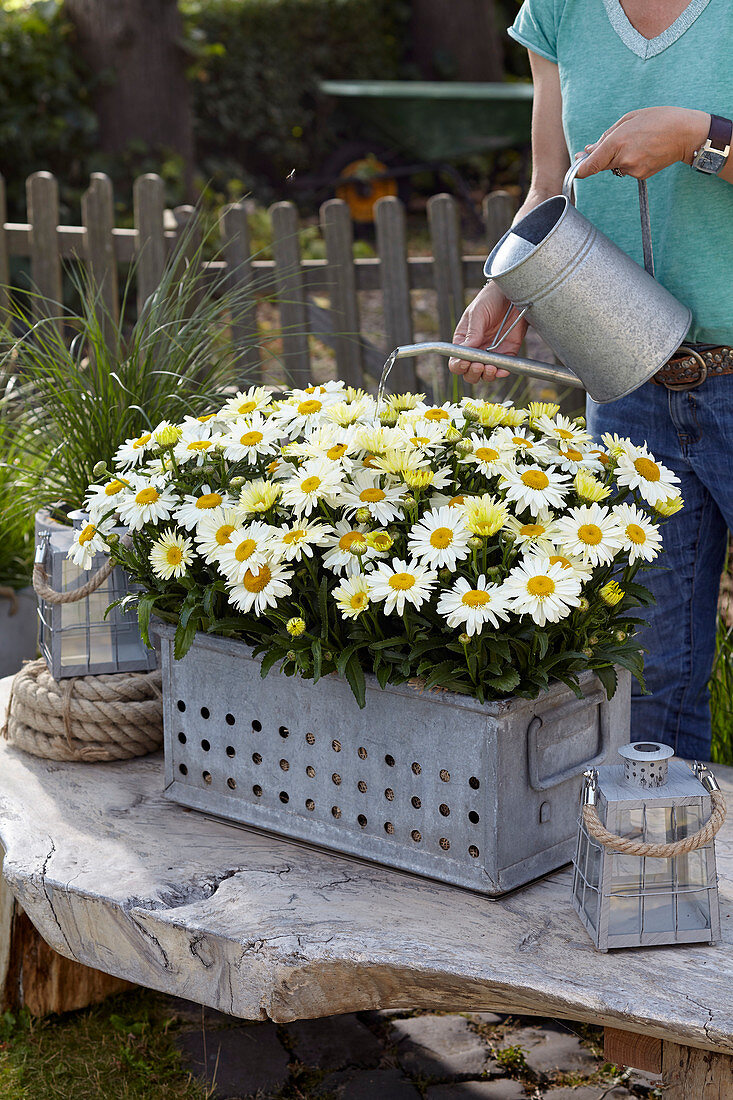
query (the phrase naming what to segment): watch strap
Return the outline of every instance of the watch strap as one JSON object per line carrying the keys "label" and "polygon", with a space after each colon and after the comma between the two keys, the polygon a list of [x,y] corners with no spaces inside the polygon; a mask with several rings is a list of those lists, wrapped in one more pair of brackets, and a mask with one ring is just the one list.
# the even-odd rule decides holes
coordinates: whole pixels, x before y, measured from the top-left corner
{"label": "watch strap", "polygon": [[713,149],[725,154],[726,149],[730,150],[731,140],[733,137],[733,121],[711,113],[711,121],[707,140]]}

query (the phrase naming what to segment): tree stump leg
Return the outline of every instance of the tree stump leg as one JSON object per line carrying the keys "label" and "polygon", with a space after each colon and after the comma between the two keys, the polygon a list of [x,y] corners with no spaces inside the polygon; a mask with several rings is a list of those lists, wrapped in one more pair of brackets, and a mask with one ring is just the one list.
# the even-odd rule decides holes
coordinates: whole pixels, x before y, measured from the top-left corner
{"label": "tree stump leg", "polygon": [[132,984],[61,956],[44,941],[14,897],[6,882],[0,874],[0,1012],[17,1010],[25,1006],[34,1016],[66,1012],[98,1003],[110,995],[135,988]]}
{"label": "tree stump leg", "polygon": [[733,1100],[733,1056],[678,1044],[641,1034],[610,1028],[604,1028],[604,1058],[613,1064],[627,1066],[662,1076],[665,1100]]}

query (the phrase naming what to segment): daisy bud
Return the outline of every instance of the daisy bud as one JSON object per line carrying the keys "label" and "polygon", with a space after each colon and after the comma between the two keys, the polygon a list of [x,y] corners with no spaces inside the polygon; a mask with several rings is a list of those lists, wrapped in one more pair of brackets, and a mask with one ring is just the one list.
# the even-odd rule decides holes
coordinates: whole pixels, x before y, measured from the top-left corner
{"label": "daisy bud", "polygon": [[464,419],[470,423],[476,423],[479,419],[479,410],[473,404],[468,404],[464,406],[463,411]]}
{"label": "daisy bud", "polygon": [[511,531],[505,531],[501,534],[504,541],[508,546],[512,546],[516,541],[516,535]]}
{"label": "daisy bud", "polygon": [[442,583],[448,583],[452,579],[453,575],[452,571],[446,568],[439,569],[439,578]]}
{"label": "daisy bud", "polygon": [[300,636],[304,633],[306,626],[305,621],[300,617],[294,617],[289,619],[286,625],[287,632],[294,637]]}
{"label": "daisy bud", "polygon": [[590,603],[586,597],[581,597],[578,606],[578,610],[582,613],[587,613],[590,608]]}
{"label": "daisy bud", "polygon": [[371,517],[371,513],[367,507],[361,507],[356,510],[355,517],[358,523],[366,523],[370,521]]}
{"label": "daisy bud", "polygon": [[464,632],[459,635],[458,641],[463,645],[468,645],[471,641],[471,636]]}
{"label": "daisy bud", "polygon": [[295,662],[296,660],[296,655],[295,651],[291,650],[287,652],[285,659],[286,661]]}
{"label": "daisy bud", "polygon": [[410,509],[414,507],[416,503],[415,497],[410,494],[403,498],[401,504],[404,509]]}
{"label": "daisy bud", "polygon": [[588,638],[589,645],[590,645],[594,647],[598,645],[599,643],[599,638],[594,635]]}
{"label": "daisy bud", "polygon": [[474,449],[472,442],[467,439],[460,439],[455,448],[458,453],[462,455],[466,455],[472,453]]}
{"label": "daisy bud", "polygon": [[582,429],[586,427],[586,418],[581,415],[575,418],[575,422],[578,426],[578,427]]}
{"label": "daisy bud", "polygon": [[155,433],[155,439],[159,446],[164,447],[170,447],[175,445],[181,437],[182,433],[182,429],[175,425],[166,425]]}
{"label": "daisy bud", "polygon": [[366,532],[364,536],[368,546],[376,550],[381,553],[386,553],[393,547],[394,539],[387,531],[377,531],[375,532]]}
{"label": "daisy bud", "polygon": [[611,607],[616,606],[624,597],[625,593],[616,581],[609,581],[600,589],[599,593],[604,603]]}
{"label": "daisy bud", "polygon": [[332,661],[333,657],[333,653],[329,650],[323,650],[323,658],[328,662]]}
{"label": "daisy bud", "polygon": [[656,512],[663,517],[668,518],[675,514],[683,508],[684,502],[680,494],[669,498],[663,501],[658,501],[653,507]]}
{"label": "daisy bud", "polygon": [[482,548],[483,544],[483,540],[477,536],[473,536],[468,539],[467,545],[473,550],[478,550]]}
{"label": "daisy bud", "polygon": [[393,408],[386,408],[380,414],[380,422],[387,426],[394,426],[397,422],[398,414]]}
{"label": "daisy bud", "polygon": [[588,471],[580,468],[575,474],[574,483],[575,490],[581,499],[592,502],[600,502],[610,495],[611,489],[603,484]]}
{"label": "daisy bud", "polygon": [[582,649],[582,653],[588,658],[592,657],[593,655],[593,651],[591,648],[587,647]]}
{"label": "daisy bud", "polygon": [[491,567],[487,569],[485,573],[487,581],[492,582],[498,582],[501,577],[501,571],[499,567]]}
{"label": "daisy bud", "polygon": [[102,478],[108,475],[108,471],[107,467],[106,462],[102,461],[98,461],[93,467],[92,472],[94,478]]}
{"label": "daisy bud", "polygon": [[353,538],[348,547],[348,551],[356,557],[360,557],[368,550],[368,544],[366,538],[362,537],[363,538]]}
{"label": "daisy bud", "polygon": [[230,483],[230,488],[235,491],[240,489],[246,484],[246,479],[240,476],[239,476],[232,479]]}
{"label": "daisy bud", "polygon": [[627,633],[623,630],[620,629],[614,632],[614,636],[615,640],[621,643],[625,641],[628,637]]}
{"label": "daisy bud", "polygon": [[454,425],[450,425],[446,431],[445,436],[445,441],[452,443],[456,443],[463,438],[462,437],[460,432]]}

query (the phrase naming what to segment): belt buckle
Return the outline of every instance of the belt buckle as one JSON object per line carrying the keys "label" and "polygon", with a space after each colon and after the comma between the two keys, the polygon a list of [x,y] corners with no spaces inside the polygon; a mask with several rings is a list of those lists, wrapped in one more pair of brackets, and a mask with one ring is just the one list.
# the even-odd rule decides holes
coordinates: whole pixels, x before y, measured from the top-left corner
{"label": "belt buckle", "polygon": [[702,384],[706,379],[708,375],[708,367],[702,355],[694,349],[684,345],[680,345],[677,353],[684,353],[687,357],[691,357],[696,360],[699,365],[699,377],[689,382],[674,383],[665,381],[663,384],[668,390],[680,392],[696,388]]}

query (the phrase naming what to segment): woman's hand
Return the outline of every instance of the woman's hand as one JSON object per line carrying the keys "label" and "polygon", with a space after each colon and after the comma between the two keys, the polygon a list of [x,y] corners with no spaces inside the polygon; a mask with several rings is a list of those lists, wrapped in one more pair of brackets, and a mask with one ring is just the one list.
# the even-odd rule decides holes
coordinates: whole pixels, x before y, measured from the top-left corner
{"label": "woman's hand", "polygon": [[[490,283],[482,289],[465,310],[456,328],[452,342],[476,348],[485,348],[493,342],[496,333],[510,305],[508,300],[494,283]],[[467,382],[476,383],[483,379],[490,380],[507,376],[509,372],[487,365],[451,358],[448,363],[449,369],[453,374],[462,374]],[[495,351],[514,356],[518,353],[527,329],[527,322],[522,319]],[[510,325],[519,310],[513,309],[506,323]]]}
{"label": "woman's hand", "polygon": [[694,151],[706,141],[710,124],[710,115],[705,111],[674,107],[649,107],[627,113],[605,132],[597,141],[586,146],[584,151],[590,154],[577,173],[577,178],[585,178],[608,168],[639,179],[646,179],[672,164],[681,161],[691,164]]}

